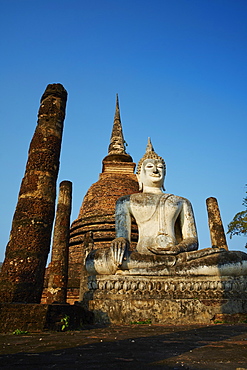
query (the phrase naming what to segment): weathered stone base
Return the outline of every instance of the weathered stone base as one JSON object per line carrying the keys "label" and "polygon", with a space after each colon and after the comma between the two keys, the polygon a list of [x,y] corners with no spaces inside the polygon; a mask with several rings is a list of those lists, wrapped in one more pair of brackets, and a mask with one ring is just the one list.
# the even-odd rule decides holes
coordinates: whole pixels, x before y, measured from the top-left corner
{"label": "weathered stone base", "polygon": [[85,296],[84,302],[87,303],[88,309],[94,313],[96,322],[102,323],[125,324],[137,321],[151,321],[152,323],[167,324],[175,324],[210,323],[222,314],[229,315],[243,314],[243,320],[247,318],[247,277],[226,277],[210,276],[170,278],[164,277],[126,276],[112,275],[90,276],[88,283],[89,290]]}
{"label": "weathered stone base", "polygon": [[54,330],[58,331],[61,330],[63,324],[61,321],[66,315],[69,316],[69,325],[67,329],[79,329],[84,324],[89,324],[93,323],[93,314],[87,311],[79,305],[57,304],[48,305],[46,304],[2,303],[0,306],[0,332],[12,332],[18,329],[22,331],[37,332],[47,330]]}

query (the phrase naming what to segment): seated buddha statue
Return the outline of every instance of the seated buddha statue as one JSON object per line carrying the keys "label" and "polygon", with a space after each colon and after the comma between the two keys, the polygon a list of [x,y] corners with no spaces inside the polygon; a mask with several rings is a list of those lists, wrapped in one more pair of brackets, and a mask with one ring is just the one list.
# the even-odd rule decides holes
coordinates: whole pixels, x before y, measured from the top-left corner
{"label": "seated buddha statue", "polygon": [[[194,216],[191,204],[187,199],[171,194],[164,193],[164,180],[166,172],[166,166],[163,158],[156,154],[149,138],[146,152],[138,164],[137,175],[140,193],[132,194],[119,198],[116,204],[115,220],[116,236],[112,243],[110,248],[94,250],[90,252],[86,260],[86,268],[90,275],[101,274],[150,275],[242,275],[247,273],[247,254],[242,252],[231,252],[216,247],[198,250],[198,240]],[[138,226],[139,237],[136,250],[130,251],[131,220],[133,216]]]}

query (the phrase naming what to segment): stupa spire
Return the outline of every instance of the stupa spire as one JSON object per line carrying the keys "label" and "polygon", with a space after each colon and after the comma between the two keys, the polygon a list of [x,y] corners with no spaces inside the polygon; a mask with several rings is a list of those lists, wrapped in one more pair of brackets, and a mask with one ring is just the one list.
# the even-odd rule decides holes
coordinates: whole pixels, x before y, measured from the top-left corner
{"label": "stupa spire", "polygon": [[[125,146],[125,140],[124,140],[122,127],[120,115],[119,103],[118,94],[116,94],[116,103],[114,119],[110,142],[108,149],[108,153],[107,155],[103,160],[103,172],[107,170],[106,169],[105,164],[110,162],[119,163],[128,162],[132,162],[133,164],[133,160],[130,155],[126,153]],[[120,168],[119,166],[119,171],[122,171],[122,167]],[[116,171],[116,168],[113,170]]]}
{"label": "stupa spire", "polygon": [[118,94],[116,94],[116,106],[115,111],[114,122],[116,118],[118,120],[121,122],[120,115],[119,101]]}
{"label": "stupa spire", "polygon": [[110,142],[110,144],[108,148],[108,155],[113,154],[126,154],[124,142],[126,142],[124,140],[120,115],[119,103],[118,94],[116,94],[116,103],[115,114],[114,119],[112,132]]}

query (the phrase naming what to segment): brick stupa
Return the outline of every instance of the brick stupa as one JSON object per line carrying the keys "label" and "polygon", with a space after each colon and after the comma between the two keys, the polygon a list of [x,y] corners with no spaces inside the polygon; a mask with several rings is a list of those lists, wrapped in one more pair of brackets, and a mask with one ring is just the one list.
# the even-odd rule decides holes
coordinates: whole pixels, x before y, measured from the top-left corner
{"label": "brick stupa", "polygon": [[[82,285],[83,283],[83,276],[87,279],[87,272],[82,268],[88,249],[91,248],[90,240],[93,239],[95,249],[109,247],[112,241],[115,237],[115,204],[118,198],[122,196],[138,192],[138,184],[136,176],[134,173],[135,167],[131,156],[126,153],[121,121],[120,114],[118,96],[116,97],[116,107],[112,133],[108,150],[108,154],[103,160],[102,172],[99,176],[99,180],[90,187],[82,203],[78,217],[72,224],[70,234],[69,261],[69,277],[67,302],[72,303],[78,299],[79,295],[80,276],[82,273]],[[138,236],[137,226],[133,224],[132,231],[132,246],[135,246]]]}

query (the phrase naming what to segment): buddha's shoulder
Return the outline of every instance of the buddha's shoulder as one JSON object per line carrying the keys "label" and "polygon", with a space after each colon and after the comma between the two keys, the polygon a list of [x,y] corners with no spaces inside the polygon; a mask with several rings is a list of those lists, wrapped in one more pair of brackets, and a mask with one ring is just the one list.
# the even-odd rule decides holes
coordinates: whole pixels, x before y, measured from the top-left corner
{"label": "buddha's shoulder", "polygon": [[175,195],[173,194],[169,194],[168,197],[169,200],[175,202],[180,202],[190,204],[190,202],[187,198],[180,196]]}
{"label": "buddha's shoulder", "polygon": [[117,201],[118,204],[125,203],[137,203],[156,202],[162,199],[174,203],[186,203],[190,204],[189,200],[183,197],[172,194],[169,194],[165,193],[161,195],[160,194],[146,193],[134,193],[134,194],[122,196]]}
{"label": "buddha's shoulder", "polygon": [[172,194],[168,194],[168,197],[173,199],[185,201],[188,201],[188,199],[184,197]]}
{"label": "buddha's shoulder", "polygon": [[[131,196],[127,196],[128,200],[129,200],[132,202],[139,202],[137,203],[144,201],[156,201],[156,202],[161,200],[165,201],[168,200],[172,202],[176,202],[180,201],[184,202],[188,202],[188,200],[187,199],[180,196],[177,196],[173,194],[163,193],[164,194],[146,193],[137,193],[133,194],[129,195]],[[126,198],[126,197],[122,197],[122,198]]]}
{"label": "buddha's shoulder", "polygon": [[117,204],[128,203],[130,200],[130,195],[125,195],[117,199]]}
{"label": "buddha's shoulder", "polygon": [[149,197],[160,199],[161,198],[167,198],[177,200],[182,200],[187,201],[189,200],[183,197],[172,194],[166,193],[161,194],[149,193],[135,193],[128,196],[124,196],[120,198],[128,198],[132,200],[138,199],[143,199]]}

